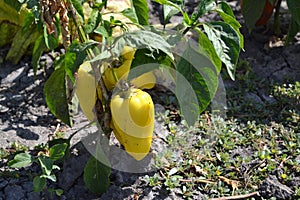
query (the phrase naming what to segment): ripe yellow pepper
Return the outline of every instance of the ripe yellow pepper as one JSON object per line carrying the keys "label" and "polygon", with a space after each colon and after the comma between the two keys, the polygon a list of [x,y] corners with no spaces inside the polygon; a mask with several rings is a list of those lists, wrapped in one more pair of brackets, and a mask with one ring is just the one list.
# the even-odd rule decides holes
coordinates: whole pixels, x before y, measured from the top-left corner
{"label": "ripe yellow pepper", "polygon": [[[117,80],[123,79],[123,80],[127,78],[128,74],[129,71],[131,66],[132,60],[125,60],[121,66],[117,68],[106,68],[103,74],[103,78],[105,85],[108,90],[112,90],[115,86],[117,82]],[[115,79],[114,74],[115,72],[116,77]]]}
{"label": "ripe yellow pepper", "polygon": [[142,89],[150,89],[154,87],[156,82],[156,78],[153,73],[153,72],[150,71],[150,72],[145,73],[138,77],[134,78],[131,82],[135,87]]}
{"label": "ripe yellow pepper", "polygon": [[89,62],[83,62],[85,63],[81,64],[78,70],[77,77],[75,93],[79,101],[80,106],[83,112],[88,119],[89,121],[93,121],[95,117],[94,111],[93,110],[95,105],[96,99],[96,86],[95,79],[91,65]]}
{"label": "ripe yellow pepper", "polygon": [[124,46],[123,51],[122,49],[121,55],[124,59],[128,60],[132,60],[134,59],[134,55],[136,50],[133,48],[129,46]]}
{"label": "ripe yellow pepper", "polygon": [[147,155],[150,150],[151,145],[152,141],[152,137],[154,128],[154,107],[153,102],[151,97],[148,93],[141,90],[133,88],[129,88],[127,91],[123,91],[117,94],[112,97],[110,105],[112,118],[112,128],[115,135],[119,142],[124,146],[127,153],[137,160],[141,160]]}

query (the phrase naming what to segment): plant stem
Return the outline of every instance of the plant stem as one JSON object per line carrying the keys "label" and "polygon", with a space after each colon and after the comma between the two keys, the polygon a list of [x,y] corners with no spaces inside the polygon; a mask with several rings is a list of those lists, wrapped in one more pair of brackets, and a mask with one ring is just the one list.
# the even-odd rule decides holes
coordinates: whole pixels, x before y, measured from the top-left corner
{"label": "plant stem", "polygon": [[[110,128],[109,123],[106,122],[109,121],[110,121],[111,117],[110,112],[106,110],[108,109],[109,109],[109,97],[108,92],[105,86],[102,76],[100,72],[100,68],[102,64],[102,62],[98,63],[95,62],[91,63],[92,68],[95,74],[96,81],[97,83],[97,87],[100,86],[102,94],[103,99],[105,104],[106,112],[105,110],[104,117],[104,126],[105,130],[109,130]],[[71,17],[73,18],[75,25],[77,28],[80,40],[83,43],[88,41],[88,39],[83,29],[82,25],[77,22],[77,19],[76,12],[71,2],[70,1]],[[87,53],[89,57],[89,59],[93,59],[95,56],[94,51],[93,53],[92,49],[87,49]],[[97,53],[101,53],[98,51],[100,50],[96,48]],[[73,138],[73,133],[72,136]]]}

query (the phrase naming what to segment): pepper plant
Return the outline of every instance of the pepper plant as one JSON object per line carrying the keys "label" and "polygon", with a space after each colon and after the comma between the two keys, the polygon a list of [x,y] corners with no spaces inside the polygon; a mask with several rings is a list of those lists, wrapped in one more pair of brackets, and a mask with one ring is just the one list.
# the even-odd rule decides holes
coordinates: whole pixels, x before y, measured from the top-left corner
{"label": "pepper plant", "polygon": [[[268,21],[274,12],[274,30],[277,35],[280,34],[280,7],[283,0],[264,0],[262,1],[258,0],[254,1],[250,0],[241,0],[242,13],[246,24],[250,32],[254,27],[265,25]],[[289,13],[290,12],[291,16],[290,20],[289,29],[286,39],[286,45],[293,40],[293,39],[300,30],[300,14],[299,16],[300,8],[300,2],[296,0],[286,0],[288,8]]]}
{"label": "pepper plant", "polygon": [[[134,0],[126,1],[129,6],[117,13],[109,10],[109,5],[115,1],[103,0],[50,0],[27,0],[23,1],[15,0],[8,4],[18,10],[26,6],[27,12],[22,29],[34,27],[36,35],[33,45],[33,67],[36,72],[39,59],[43,52],[47,50],[54,50],[62,44],[66,52],[56,59],[53,72],[45,83],[44,90],[47,106],[54,115],[67,125],[72,126],[72,117],[79,104],[91,123],[97,122],[98,128],[102,130],[105,136],[109,138],[112,131],[128,153],[138,162],[148,154],[151,144],[154,121],[153,103],[151,97],[141,89],[153,87],[158,77],[151,70],[155,68],[167,74],[176,82],[187,81],[195,95],[196,103],[186,107],[182,106],[181,111],[188,124],[192,126],[200,113],[205,110],[214,97],[218,87],[218,77],[223,65],[233,80],[240,51],[243,49],[243,37],[239,30],[240,25],[226,1],[202,0],[193,14],[188,14],[183,0],[154,0],[158,3],[162,4],[165,26],[161,29],[149,24],[148,5],[146,0]],[[106,191],[109,185],[110,163],[103,147],[107,146],[108,140],[102,139],[97,145],[94,155],[87,162],[84,172],[84,179],[87,186],[91,191],[100,194]],[[176,44],[186,38],[191,32],[197,40],[197,45],[193,46],[187,43],[181,55],[175,53]],[[166,26],[170,18],[175,15],[182,15],[182,22],[176,27],[176,31],[168,33]],[[186,93],[187,89],[178,83],[174,91],[181,105],[188,101]],[[28,154],[21,154],[9,163],[14,167],[24,167],[28,165]],[[61,155],[67,155],[70,147],[70,139],[51,141],[52,145],[65,144]],[[199,21],[204,15],[215,12],[221,17],[219,21]],[[134,130],[133,122],[141,127],[140,133],[147,136],[133,135],[127,130]],[[130,72],[141,66],[145,69],[136,76],[131,76]],[[116,110],[120,110],[122,119],[116,114]],[[137,112],[146,109],[150,112]],[[79,96],[86,93],[85,98]],[[142,144],[145,148],[139,148]],[[146,80],[151,82],[142,82]]]}

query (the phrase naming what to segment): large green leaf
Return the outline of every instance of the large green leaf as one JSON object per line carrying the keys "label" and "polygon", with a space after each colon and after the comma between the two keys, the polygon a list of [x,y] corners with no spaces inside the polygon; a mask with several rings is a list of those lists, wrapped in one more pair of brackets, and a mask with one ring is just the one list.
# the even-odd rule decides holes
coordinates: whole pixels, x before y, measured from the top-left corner
{"label": "large green leaf", "polygon": [[[110,180],[109,178],[111,170],[110,166],[107,165],[108,161],[104,153],[99,144],[97,144],[96,152],[95,153],[94,157],[90,157],[90,158],[87,163],[84,170],[84,181],[86,185],[90,191],[96,194],[101,194],[105,192],[109,186],[110,184]],[[105,164],[103,162],[104,160]]]}
{"label": "large green leaf", "polygon": [[66,92],[66,82],[65,78],[66,74],[64,67],[59,68],[53,72],[46,82],[44,86],[44,92],[47,105],[51,112],[58,118],[62,120],[62,121],[70,126],[72,125],[72,121],[71,121],[69,113],[67,97]]}
{"label": "large green leaf", "polygon": [[242,11],[243,17],[246,25],[248,28],[250,32],[255,26],[256,21],[258,20],[263,12],[264,7],[266,0],[243,0]]}
{"label": "large green leaf", "polygon": [[290,11],[294,21],[296,21],[299,26],[300,26],[300,1],[298,0],[287,0],[287,3],[289,10]]}
{"label": "large green leaf", "polygon": [[138,23],[138,21],[139,23],[138,18],[136,14],[134,9],[130,8],[127,8],[122,11],[121,12],[124,16],[131,20],[133,23]]}
{"label": "large green leaf", "polygon": [[31,155],[28,153],[20,153],[16,155],[13,160],[12,160],[8,162],[8,166],[15,168],[19,168],[26,167],[32,164],[33,160]]}
{"label": "large green leaf", "polygon": [[68,49],[64,57],[65,67],[66,74],[70,77],[71,80],[74,84],[75,80],[74,73],[76,72],[78,68],[83,61],[84,60],[81,60],[82,62],[78,62],[78,63],[76,66],[75,63],[77,58],[76,53],[72,52],[71,53]]}
{"label": "large green leaf", "polygon": [[[188,46],[184,52],[181,59],[180,59],[176,68],[179,74],[177,74],[176,79],[176,96],[178,99],[181,109],[182,113],[186,120],[189,125],[194,125],[195,121],[200,113],[205,110],[213,98],[216,92],[218,85],[218,74],[216,69],[213,63],[204,55],[200,54],[198,50]],[[192,95],[192,94],[196,93],[196,102]],[[185,84],[186,79],[192,88]],[[180,74],[184,76],[182,78]],[[198,103],[198,107],[194,107],[197,105]]]}
{"label": "large green leaf", "polygon": [[285,40],[285,45],[286,45],[293,40],[296,35],[300,30],[300,24],[297,23],[296,20],[295,21],[293,17],[291,17],[291,20],[289,26],[289,30],[287,36]]}
{"label": "large green leaf", "polygon": [[[161,36],[157,34],[150,31],[142,30],[138,31],[137,31],[126,33],[116,39],[115,45],[116,47],[117,45],[120,52],[125,44],[134,48],[139,49],[147,48],[153,51],[156,50],[160,50],[166,54],[171,58],[173,59],[173,55],[171,51],[171,47],[165,39]],[[118,45],[121,44],[123,45]]]}
{"label": "large green leaf", "polygon": [[220,16],[222,17],[223,21],[227,23],[233,27],[238,34],[239,36],[240,41],[240,45],[241,49],[244,49],[244,38],[242,34],[240,33],[239,29],[241,26],[239,22],[237,21],[231,8],[225,1],[221,1],[223,2],[219,2],[217,11]]}
{"label": "large green leaf", "polygon": [[240,38],[238,34],[233,27],[228,24],[224,22],[210,22],[212,23],[203,24],[204,29],[206,34],[213,44],[215,49],[218,56],[225,65],[228,73],[233,80],[235,79],[234,77],[236,66],[241,48],[240,47]]}
{"label": "large green leaf", "polygon": [[157,58],[161,57],[165,57],[166,56],[162,54],[164,53],[159,54],[159,52],[155,52],[157,51],[152,52],[148,49],[138,49],[135,53],[135,55],[131,65],[131,69],[132,68],[145,64],[152,63],[160,63],[160,59]]}
{"label": "large green leaf", "polygon": [[149,25],[149,21],[148,23],[149,18],[148,11],[148,7],[147,0],[131,0],[132,5],[135,11],[136,15],[138,19],[139,24],[144,25]]}
{"label": "large green leaf", "polygon": [[197,11],[197,12],[194,16],[192,20],[195,22],[197,20],[205,14],[212,10],[215,6],[215,1],[213,0],[204,0],[200,1],[200,2],[198,6]]}
{"label": "large green leaf", "polygon": [[222,62],[218,56],[215,49],[213,45],[206,35],[198,28],[195,29],[198,31],[199,39],[198,38],[199,47],[199,52],[203,54],[203,55],[207,55],[207,57],[209,57],[211,61],[215,66],[217,70],[218,73],[220,73],[222,66]]}

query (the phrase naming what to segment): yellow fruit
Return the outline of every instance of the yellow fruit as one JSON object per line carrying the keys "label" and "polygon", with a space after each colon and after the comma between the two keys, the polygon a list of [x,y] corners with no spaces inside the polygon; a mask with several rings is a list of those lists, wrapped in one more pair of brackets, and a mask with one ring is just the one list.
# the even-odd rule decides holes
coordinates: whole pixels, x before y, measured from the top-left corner
{"label": "yellow fruit", "polygon": [[124,146],[127,153],[137,160],[141,160],[147,155],[150,150],[151,145],[152,141],[152,136],[154,128],[154,107],[153,102],[151,97],[148,93],[141,90],[133,88],[129,88],[127,91],[121,92],[112,97],[110,106],[111,110],[112,118],[112,125],[113,131],[120,143]]}
{"label": "yellow fruit", "polygon": [[82,110],[85,115],[89,120],[89,121],[93,121],[95,117],[95,115],[93,111],[95,105],[96,99],[96,86],[95,79],[91,65],[89,62],[83,62],[85,63],[81,64],[78,70],[78,77],[76,82],[76,86],[75,93],[78,98],[80,106]]}
{"label": "yellow fruit", "polygon": [[124,46],[124,47],[121,53],[122,57],[127,60],[132,60],[134,59],[134,55],[136,50],[133,48],[129,46]]}
{"label": "yellow fruit", "polygon": [[138,77],[134,78],[131,82],[135,87],[142,89],[150,89],[154,87],[156,82],[156,78],[152,72],[149,72],[145,73]]}
{"label": "yellow fruit", "polygon": [[[116,78],[119,79],[117,80],[123,79],[124,81],[127,77],[128,73],[129,72],[132,60],[125,60],[121,66],[117,68],[108,68],[104,71],[103,78],[105,85],[108,90],[110,90],[114,88],[117,82],[117,81]],[[115,78],[113,73],[113,71],[117,77]]]}

